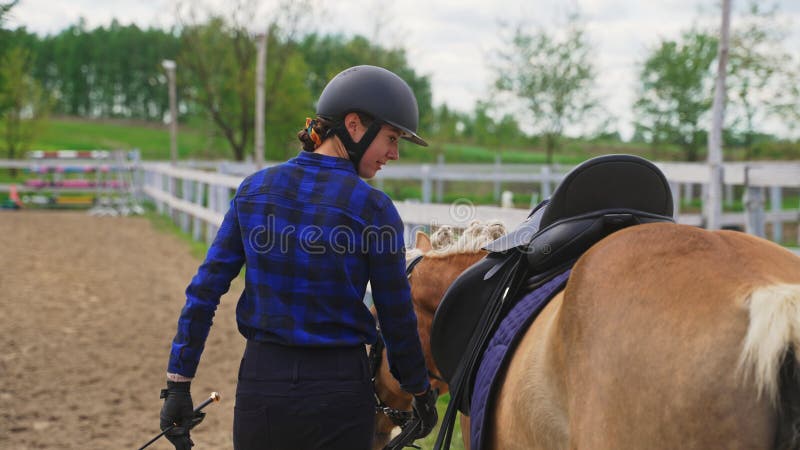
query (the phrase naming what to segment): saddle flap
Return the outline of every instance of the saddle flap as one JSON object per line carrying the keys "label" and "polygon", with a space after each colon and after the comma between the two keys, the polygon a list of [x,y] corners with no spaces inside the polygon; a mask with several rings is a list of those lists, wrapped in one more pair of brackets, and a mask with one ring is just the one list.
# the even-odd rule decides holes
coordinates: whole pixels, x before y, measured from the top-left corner
{"label": "saddle flap", "polygon": [[434,315],[430,339],[431,351],[437,366],[443,378],[449,382],[455,373],[462,356],[488,302],[494,288],[494,284],[486,282],[484,275],[495,266],[502,263],[502,254],[490,254],[472,265],[459,275],[446,291]]}

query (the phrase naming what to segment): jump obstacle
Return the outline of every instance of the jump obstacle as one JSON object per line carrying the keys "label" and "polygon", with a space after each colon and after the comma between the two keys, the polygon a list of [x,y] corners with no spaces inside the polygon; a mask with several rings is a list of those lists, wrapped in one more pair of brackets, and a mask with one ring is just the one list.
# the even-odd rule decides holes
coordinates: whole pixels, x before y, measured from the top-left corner
{"label": "jump obstacle", "polygon": [[126,152],[119,150],[110,151],[106,150],[79,151],[73,150],[43,151],[28,151],[28,158],[31,164],[25,171],[38,177],[26,180],[21,189],[28,194],[22,196],[19,207],[26,203],[48,208],[71,207],[89,207],[88,212],[93,215],[123,216],[133,214],[142,214],[144,210],[139,203],[135,191],[133,176],[139,163],[139,151]]}

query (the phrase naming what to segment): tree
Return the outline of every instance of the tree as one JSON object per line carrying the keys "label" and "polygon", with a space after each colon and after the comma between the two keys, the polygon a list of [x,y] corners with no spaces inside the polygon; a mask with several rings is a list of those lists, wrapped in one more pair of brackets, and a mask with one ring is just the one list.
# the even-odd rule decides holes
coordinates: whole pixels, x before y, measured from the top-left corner
{"label": "tree", "polygon": [[[178,73],[189,99],[197,103],[208,116],[229,144],[236,160],[243,160],[247,150],[251,148],[254,129],[256,42],[248,30],[254,17],[255,3],[250,1],[237,2],[231,19],[213,15],[206,23],[185,25],[181,34],[181,52],[178,58]],[[303,119],[313,111],[313,102],[305,84],[306,65],[294,42],[302,10],[312,9],[304,2],[285,2],[269,29],[265,101],[267,127],[265,138],[267,158],[283,159],[287,153],[287,143],[295,141],[296,131],[303,127]],[[278,25],[285,22],[287,26]]]}
{"label": "tree", "polygon": [[757,119],[764,119],[778,104],[783,95],[777,94],[785,87],[778,84],[787,61],[792,57],[783,50],[782,42],[785,37],[785,31],[775,23],[774,10],[765,10],[756,2],[749,4],[748,12],[741,19],[742,26],[734,28],[731,41],[728,79],[732,117],[742,126],[743,142],[747,152],[746,158],[753,157],[752,149],[757,132],[755,125]]}
{"label": "tree", "polygon": [[[30,62],[30,57],[26,50],[18,47],[10,49],[0,60],[0,77],[5,81],[0,91],[0,108],[3,127],[3,138],[8,159],[14,159],[28,148],[39,127],[41,120],[47,112],[48,106],[48,101],[40,86],[26,70]],[[16,174],[12,168],[12,175]]]}
{"label": "tree", "polygon": [[497,128],[494,120],[489,113],[490,111],[490,106],[488,102],[480,101],[476,101],[472,119],[465,133],[468,137],[472,138],[474,143],[483,146],[494,146],[498,144],[496,132]]}
{"label": "tree", "polygon": [[652,52],[642,65],[639,77],[641,82],[637,101],[634,106],[636,121],[637,134],[643,134],[652,144],[671,143],[679,145],[684,151],[685,158],[691,162],[699,159],[699,150],[706,142],[706,123],[701,121],[701,117],[709,110],[711,102],[713,75],[711,66],[716,57],[717,49],[717,38],[696,30],[684,32],[680,41],[663,40]]}
{"label": "tree", "polygon": [[[4,29],[4,23],[10,10],[17,4],[18,0],[15,0],[8,3],[0,3],[0,58],[7,52],[12,41],[10,31]],[[5,81],[0,73],[0,90],[2,92]],[[3,111],[3,105],[0,103],[0,115]]]}
{"label": "tree", "polygon": [[252,39],[244,28],[230,25],[220,16],[210,18],[207,23],[185,27],[181,35],[182,44],[178,60],[178,73],[181,81],[189,87],[187,94],[205,110],[228,142],[237,161],[244,160],[244,153],[253,129],[254,111],[253,93],[254,87],[254,72],[256,49]]}
{"label": "tree", "polygon": [[42,38],[32,35],[33,39],[20,33],[14,37],[15,41],[29,50],[34,57],[32,73],[48,92],[53,92],[56,100],[53,108],[60,113],[90,117],[117,117],[161,120],[168,107],[167,91],[157,80],[164,75],[159,63],[164,59],[174,59],[178,51],[179,38],[168,31],[153,29],[143,30],[134,25],[122,26],[115,20],[107,27],[99,27],[92,30],[86,29],[85,21],[80,21],[55,35]]}
{"label": "tree", "polygon": [[784,94],[779,101],[772,105],[771,111],[775,114],[784,119],[788,129],[795,134],[794,139],[800,138],[797,132],[800,128],[800,59],[795,59],[787,64],[784,74],[781,92]]}
{"label": "tree", "polygon": [[13,1],[6,3],[0,3],[0,26],[1,28],[3,24],[8,12],[18,3],[18,0],[13,0]]}
{"label": "tree", "polygon": [[457,111],[451,110],[445,103],[434,110],[433,117],[433,121],[432,134],[444,142],[455,142],[461,140],[466,124],[469,118]]}
{"label": "tree", "polygon": [[528,118],[533,129],[544,137],[548,163],[552,163],[554,153],[566,125],[580,122],[597,104],[592,95],[593,81],[597,72],[590,59],[590,45],[576,16],[571,16],[562,33],[551,35],[541,28],[530,33],[521,25],[517,26],[505,51],[500,51],[500,63],[494,68],[497,76],[495,86],[501,92],[511,93],[525,104]]}

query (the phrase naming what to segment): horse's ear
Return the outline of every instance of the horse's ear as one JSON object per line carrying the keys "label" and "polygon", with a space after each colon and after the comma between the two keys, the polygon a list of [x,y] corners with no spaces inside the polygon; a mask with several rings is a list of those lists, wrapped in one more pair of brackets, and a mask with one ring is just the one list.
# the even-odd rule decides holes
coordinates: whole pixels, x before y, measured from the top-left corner
{"label": "horse's ear", "polygon": [[415,248],[420,250],[424,253],[430,251],[432,248],[431,242],[429,236],[424,232],[420,230],[417,230],[415,238]]}

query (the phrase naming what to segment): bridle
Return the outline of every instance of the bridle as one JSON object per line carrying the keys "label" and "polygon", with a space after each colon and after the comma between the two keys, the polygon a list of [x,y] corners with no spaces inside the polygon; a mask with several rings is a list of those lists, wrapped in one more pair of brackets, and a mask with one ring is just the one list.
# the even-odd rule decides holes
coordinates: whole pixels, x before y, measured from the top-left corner
{"label": "bridle", "polygon": [[[380,399],[375,388],[375,383],[382,361],[382,356],[385,345],[380,328],[378,326],[376,343],[370,347],[368,358],[370,367],[370,373],[376,404],[376,412],[383,413],[397,426],[404,426],[413,416],[413,411],[402,410],[388,406]],[[409,262],[406,267],[406,275],[409,279],[414,268],[422,259],[424,255],[419,255]],[[433,373],[430,369],[426,369],[428,377],[443,382],[445,382],[441,377]]]}

